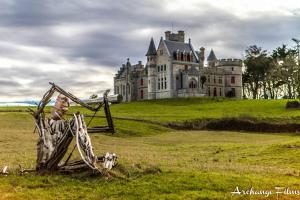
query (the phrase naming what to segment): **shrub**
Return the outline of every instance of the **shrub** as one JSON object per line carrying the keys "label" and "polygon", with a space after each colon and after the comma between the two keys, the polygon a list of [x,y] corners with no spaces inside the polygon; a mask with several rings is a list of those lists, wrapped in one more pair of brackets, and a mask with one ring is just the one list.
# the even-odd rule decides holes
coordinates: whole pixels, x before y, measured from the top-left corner
{"label": "shrub", "polygon": [[300,106],[300,102],[296,100],[294,101],[289,101],[286,103],[286,107],[287,109],[298,108],[299,110]]}

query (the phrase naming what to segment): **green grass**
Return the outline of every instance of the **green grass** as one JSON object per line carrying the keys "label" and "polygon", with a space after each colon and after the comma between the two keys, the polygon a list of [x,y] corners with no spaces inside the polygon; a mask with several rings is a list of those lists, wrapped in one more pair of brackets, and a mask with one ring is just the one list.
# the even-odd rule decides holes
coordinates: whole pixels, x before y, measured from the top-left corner
{"label": "green grass", "polygon": [[178,99],[171,99],[155,100],[131,103],[113,104],[111,108],[113,116],[117,116],[130,117],[155,121],[164,122],[189,120],[198,119],[208,119],[210,118],[217,119],[229,117],[253,117],[259,119],[271,119],[288,120],[292,121],[299,120],[300,110],[286,110],[285,105],[288,100],[244,100],[226,99],[194,98],[182,98]]}
{"label": "green grass", "polygon": [[[269,189],[273,190],[276,185],[300,190],[300,157],[300,137],[296,134],[269,134],[221,131],[176,131],[157,125],[125,120],[114,120],[117,131],[115,135],[105,134],[91,134],[94,151],[98,156],[110,151],[118,154],[119,166],[115,170],[122,173],[125,178],[106,179],[97,175],[87,175],[81,174],[42,176],[30,174],[23,176],[17,175],[18,163],[27,168],[34,168],[36,155],[35,149],[37,134],[33,132],[33,119],[28,113],[12,113],[0,112],[0,167],[8,165],[12,174],[6,177],[0,175],[0,199],[162,199],[276,199],[275,194],[269,197],[259,196],[231,196],[231,192],[238,186],[242,189],[253,187],[257,189]],[[297,120],[300,114],[297,110],[285,110],[285,101],[268,101],[209,99],[190,98],[185,99],[150,101],[111,105],[113,116],[118,116],[159,121],[178,121],[190,119],[197,119],[248,116],[264,119],[274,119]],[[300,196],[286,195],[279,199],[296,199]],[[105,119],[95,119],[93,123],[103,123]],[[79,158],[77,151],[73,158]],[[72,107],[71,112],[78,108]]]}

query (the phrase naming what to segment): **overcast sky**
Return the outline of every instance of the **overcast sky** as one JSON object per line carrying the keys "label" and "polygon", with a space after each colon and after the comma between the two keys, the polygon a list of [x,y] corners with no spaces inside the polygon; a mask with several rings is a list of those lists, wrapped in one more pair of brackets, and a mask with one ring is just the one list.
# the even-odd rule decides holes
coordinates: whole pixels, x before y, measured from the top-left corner
{"label": "overcast sky", "polygon": [[191,38],[194,48],[206,47],[206,57],[212,47],[218,58],[225,58],[229,57],[242,58],[244,49],[249,45],[256,44],[270,51],[274,48],[284,43],[293,48],[292,37],[300,38],[300,0],[294,0],[189,0],[18,0],[0,0],[0,101],[39,99],[49,87],[48,82],[53,81],[67,90],[80,97],[87,97],[94,93],[98,93],[113,86],[113,76],[128,56],[133,64],[140,60],[145,63],[145,56],[151,37],[154,37],[156,46],[166,30],[171,30],[173,25],[173,31],[182,30],[186,31],[186,39]]}

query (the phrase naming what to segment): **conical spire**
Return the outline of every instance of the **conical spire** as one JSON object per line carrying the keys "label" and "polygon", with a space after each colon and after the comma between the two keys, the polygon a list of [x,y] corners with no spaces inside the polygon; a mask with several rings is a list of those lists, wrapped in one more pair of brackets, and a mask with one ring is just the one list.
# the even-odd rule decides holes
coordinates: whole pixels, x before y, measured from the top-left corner
{"label": "conical spire", "polygon": [[157,53],[156,48],[152,37],[150,43],[146,56],[153,56],[157,55]]}
{"label": "conical spire", "polygon": [[208,61],[213,61],[217,60],[217,59],[213,50],[212,48],[208,57],[207,60]]}

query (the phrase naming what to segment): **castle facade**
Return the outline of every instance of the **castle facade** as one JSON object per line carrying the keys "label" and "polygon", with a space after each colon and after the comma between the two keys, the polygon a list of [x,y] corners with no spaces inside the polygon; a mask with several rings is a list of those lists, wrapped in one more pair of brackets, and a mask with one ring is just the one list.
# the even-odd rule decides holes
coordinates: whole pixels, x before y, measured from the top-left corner
{"label": "castle facade", "polygon": [[185,43],[185,35],[184,31],[178,31],[178,33],[172,33],[166,30],[165,35],[165,39],[161,38],[157,49],[152,38],[150,42],[148,50],[146,54],[147,60],[145,67],[140,60],[138,64],[132,65],[128,58],[126,64],[123,64],[114,78],[114,93],[122,95],[124,102],[134,101],[146,99],[155,99],[180,97],[201,96],[221,97],[242,98],[242,60],[238,59],[218,59],[212,49],[207,58],[207,66],[204,65],[205,61],[205,48],[201,47],[199,51],[195,51],[190,40]]}

